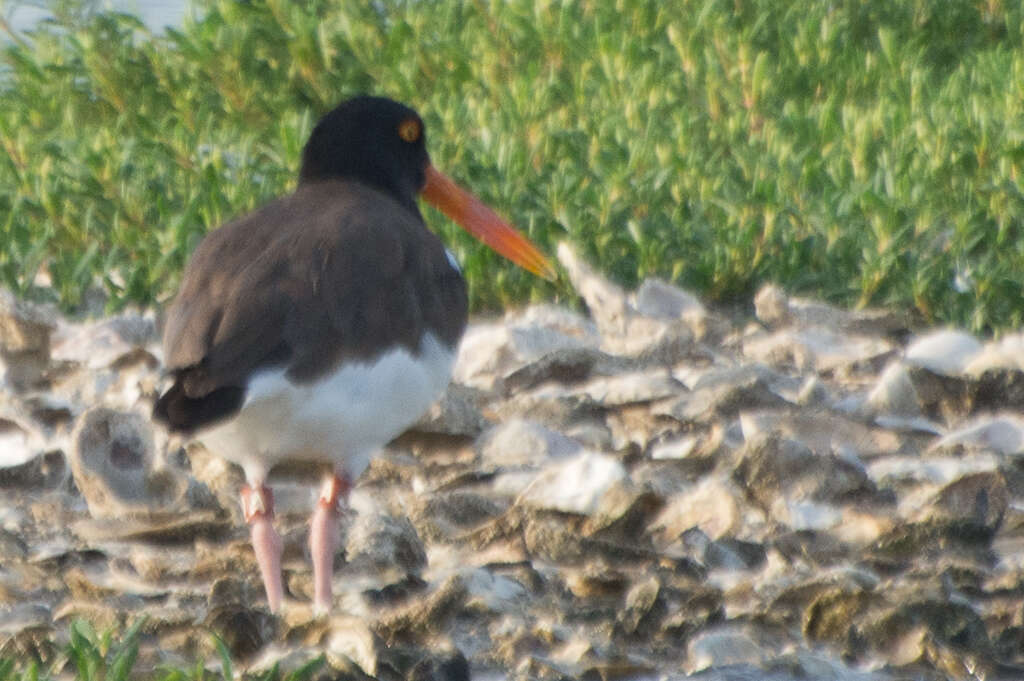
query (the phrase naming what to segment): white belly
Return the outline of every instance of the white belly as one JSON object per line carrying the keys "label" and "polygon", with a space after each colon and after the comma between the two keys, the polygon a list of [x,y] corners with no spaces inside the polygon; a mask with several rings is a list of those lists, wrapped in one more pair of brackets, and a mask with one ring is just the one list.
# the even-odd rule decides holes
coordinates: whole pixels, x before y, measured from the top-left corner
{"label": "white belly", "polygon": [[395,349],[368,363],[345,363],[334,373],[315,382],[298,385],[289,383],[282,368],[257,373],[249,382],[243,407],[235,417],[201,433],[198,438],[212,452],[242,466],[250,483],[261,483],[275,463],[288,459],[329,462],[354,480],[368,464],[371,455],[417,420],[443,392],[450,379],[454,353],[430,334],[424,334],[419,355],[414,356],[403,348]]}

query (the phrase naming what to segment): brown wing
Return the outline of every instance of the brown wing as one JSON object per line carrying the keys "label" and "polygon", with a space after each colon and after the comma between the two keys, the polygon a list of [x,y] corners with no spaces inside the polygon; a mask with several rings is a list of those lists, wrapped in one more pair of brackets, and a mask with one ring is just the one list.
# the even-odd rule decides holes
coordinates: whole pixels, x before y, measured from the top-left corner
{"label": "brown wing", "polygon": [[290,377],[298,381],[316,380],[344,361],[369,359],[385,348],[401,345],[416,353],[424,330],[431,330],[445,343],[454,347],[465,326],[467,310],[465,284],[435,235],[426,229],[417,213],[376,191],[355,183],[329,182],[300,188],[296,193],[210,234],[198,247],[186,271],[182,287],[168,315],[164,338],[166,365],[176,376],[175,386],[158,401],[154,414],[179,430],[191,430],[228,415],[240,406],[249,374],[270,364],[286,366]]}

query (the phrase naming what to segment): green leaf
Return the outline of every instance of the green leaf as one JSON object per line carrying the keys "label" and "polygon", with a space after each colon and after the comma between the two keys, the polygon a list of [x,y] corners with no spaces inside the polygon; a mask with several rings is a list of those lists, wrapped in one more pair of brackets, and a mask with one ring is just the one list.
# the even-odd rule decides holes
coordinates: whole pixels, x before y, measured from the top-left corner
{"label": "green leaf", "polygon": [[233,666],[229,649],[221,637],[215,633],[211,633],[212,637],[219,656],[221,661],[221,670],[223,681],[232,681],[234,678]]}

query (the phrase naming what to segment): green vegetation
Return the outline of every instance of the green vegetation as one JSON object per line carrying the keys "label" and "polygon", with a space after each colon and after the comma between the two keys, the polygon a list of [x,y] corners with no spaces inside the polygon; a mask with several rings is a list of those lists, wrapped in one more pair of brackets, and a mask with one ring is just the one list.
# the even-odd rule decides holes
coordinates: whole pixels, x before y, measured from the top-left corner
{"label": "green vegetation", "polygon": [[[26,293],[44,267],[63,306],[73,307],[97,280],[110,293],[110,306],[161,301],[173,291],[187,255],[206,230],[293,187],[300,149],[316,117],[346,96],[363,91],[392,96],[418,107],[427,122],[434,162],[473,189],[548,249],[567,237],[602,269],[627,286],[650,274],[665,277],[717,300],[745,300],[765,280],[847,305],[894,305],[985,332],[1021,325],[1024,306],[1024,8],[1004,0],[771,2],[720,0],[549,1],[545,0],[386,0],[380,3],[260,0],[200,5],[197,20],[156,37],[131,16],[100,14],[26,35],[6,49],[0,92],[0,282]],[[477,309],[567,292],[508,267],[433,212],[426,213],[464,263]]]}
{"label": "green vegetation", "polygon": [[[70,625],[70,640],[64,653],[51,662],[48,670],[41,670],[38,661],[18,663],[14,660],[0,656],[0,681],[50,681],[55,678],[68,678],[60,673],[67,666],[75,672],[74,678],[79,681],[135,681],[139,679],[152,679],[156,681],[233,681],[236,677],[230,653],[222,640],[212,634],[220,662],[220,668],[216,673],[206,669],[200,661],[193,669],[185,670],[169,668],[146,673],[141,672],[136,665],[141,634],[146,620],[140,619],[133,623],[117,640],[112,630],[99,635],[88,622],[79,619]],[[254,675],[244,674],[237,678],[250,681],[309,681],[324,664],[324,657],[318,657],[289,673],[281,672],[276,665],[264,673]]]}

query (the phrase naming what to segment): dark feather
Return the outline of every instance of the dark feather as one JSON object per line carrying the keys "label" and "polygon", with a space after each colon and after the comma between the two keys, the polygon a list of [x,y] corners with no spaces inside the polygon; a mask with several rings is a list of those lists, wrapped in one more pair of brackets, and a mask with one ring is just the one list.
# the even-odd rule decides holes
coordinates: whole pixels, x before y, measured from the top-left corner
{"label": "dark feather", "polygon": [[192,430],[230,415],[241,406],[251,373],[273,365],[286,367],[289,378],[298,382],[316,381],[343,363],[367,361],[398,345],[416,354],[425,331],[430,330],[445,344],[454,348],[466,325],[467,294],[461,274],[452,266],[439,239],[426,228],[419,213],[378,190],[354,181],[329,180],[300,185],[296,192],[211,233],[197,249],[184,274],[183,284],[168,314],[164,337],[166,367],[177,377],[174,386],[159,399],[154,415],[178,430]]}

